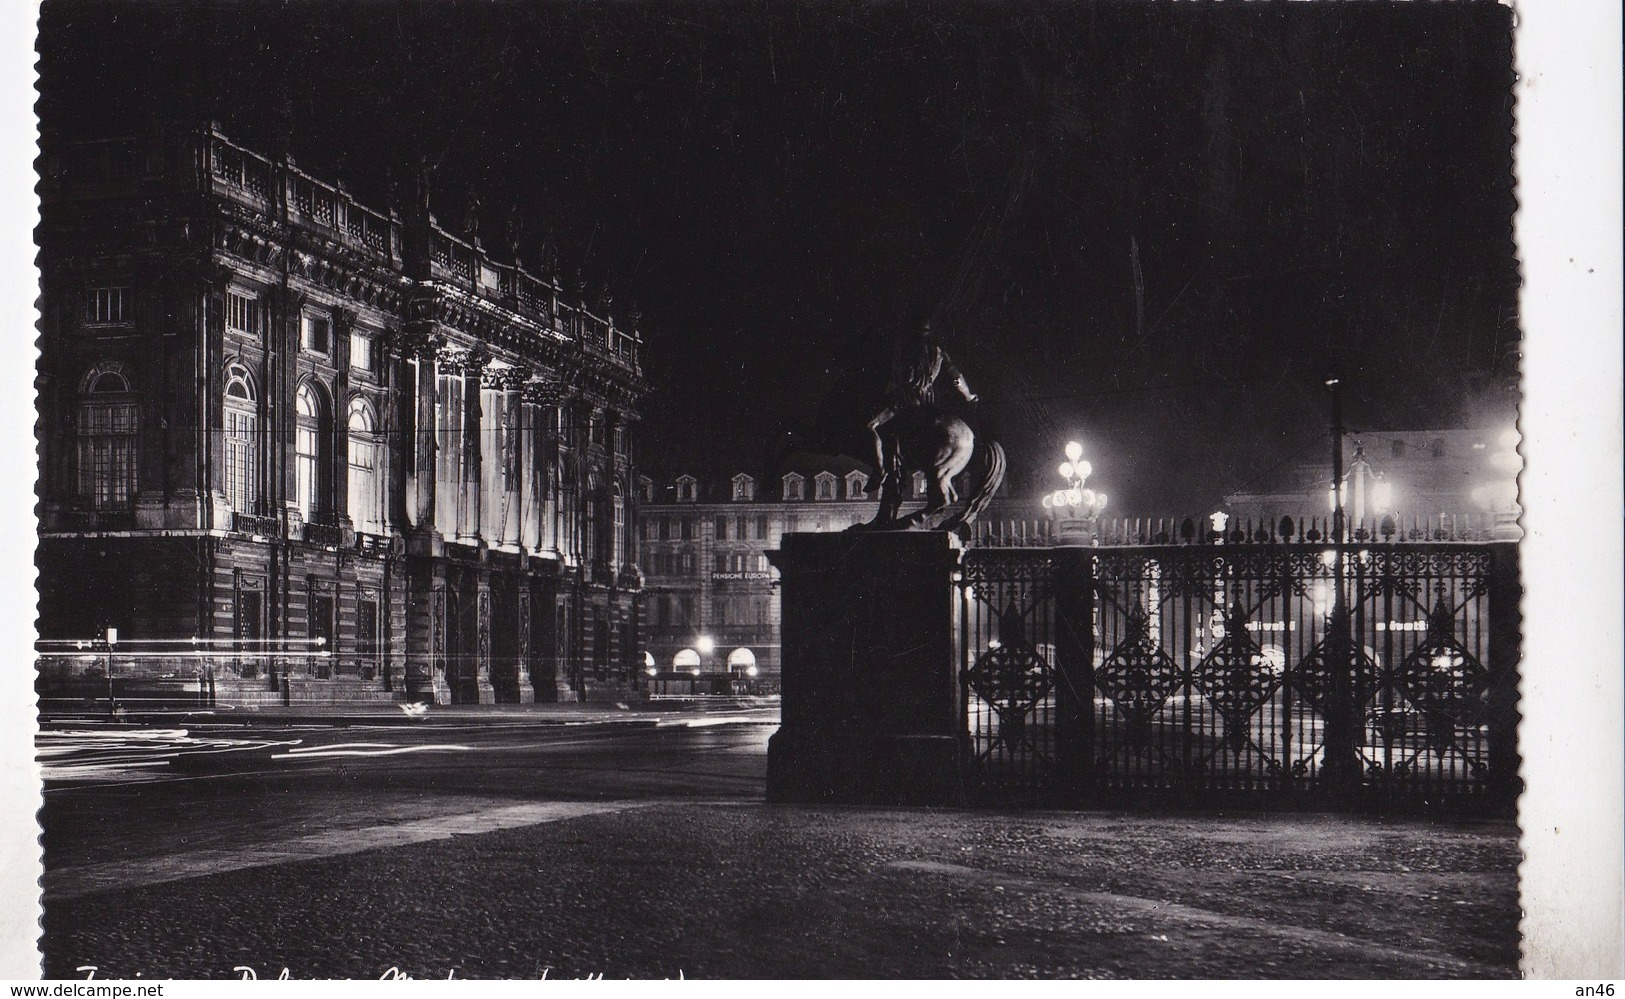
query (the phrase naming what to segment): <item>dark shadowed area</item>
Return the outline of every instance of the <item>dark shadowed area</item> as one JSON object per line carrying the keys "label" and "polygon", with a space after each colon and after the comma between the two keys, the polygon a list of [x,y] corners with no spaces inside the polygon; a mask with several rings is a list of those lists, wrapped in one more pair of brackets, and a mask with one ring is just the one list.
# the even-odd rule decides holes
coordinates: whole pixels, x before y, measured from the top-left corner
{"label": "dark shadowed area", "polygon": [[1014,489],[1046,488],[1065,439],[1082,440],[1118,511],[1197,510],[1326,444],[1326,365],[1343,365],[1350,426],[1373,431],[1458,426],[1470,420],[1477,392],[1516,376],[1518,275],[1511,238],[1511,17],[1500,4],[1187,6],[929,3],[153,4],[47,2],[40,33],[43,126],[75,134],[217,119],[235,140],[336,180],[379,207],[406,196],[419,163],[432,170],[433,209],[448,229],[475,230],[487,248],[612,289],[617,312],[640,312],[651,384],[639,459],[646,468],[760,465],[770,429],[786,418],[809,418],[847,373],[885,363],[889,333],[911,308],[932,309],[944,343],[983,399],[975,418],[1007,445]]}

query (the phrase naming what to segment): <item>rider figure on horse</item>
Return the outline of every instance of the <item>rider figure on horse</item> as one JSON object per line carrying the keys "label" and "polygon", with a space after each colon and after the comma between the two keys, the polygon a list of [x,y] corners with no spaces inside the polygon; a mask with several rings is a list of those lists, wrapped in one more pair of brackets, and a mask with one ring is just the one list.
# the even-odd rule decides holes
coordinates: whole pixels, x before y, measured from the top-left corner
{"label": "rider figure on horse", "polygon": [[885,407],[866,424],[874,439],[878,466],[882,476],[892,474],[888,441],[894,435],[882,433],[882,428],[897,418],[907,419],[923,412],[931,413],[939,409],[939,385],[946,381],[968,402],[975,402],[978,398],[946,353],[934,343],[929,318],[923,314],[912,317],[900,331],[895,341],[890,378],[886,391]]}

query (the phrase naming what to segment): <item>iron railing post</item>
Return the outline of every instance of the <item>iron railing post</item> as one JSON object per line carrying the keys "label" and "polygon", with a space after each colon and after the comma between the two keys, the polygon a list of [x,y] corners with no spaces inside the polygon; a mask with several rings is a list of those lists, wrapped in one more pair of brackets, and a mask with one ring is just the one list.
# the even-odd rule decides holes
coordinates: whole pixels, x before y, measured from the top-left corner
{"label": "iron railing post", "polygon": [[1521,784],[1517,735],[1519,716],[1519,667],[1521,655],[1521,584],[1518,546],[1513,543],[1489,544],[1488,591],[1489,633],[1488,748],[1490,793],[1510,806],[1515,805]]}
{"label": "iron railing post", "polygon": [[1354,658],[1350,638],[1351,611],[1347,594],[1347,529],[1343,490],[1343,460],[1342,451],[1343,425],[1340,375],[1335,369],[1325,380],[1331,394],[1332,479],[1331,492],[1333,511],[1330,540],[1333,546],[1333,599],[1327,634],[1325,663],[1330,676],[1324,734],[1321,776],[1326,793],[1344,801],[1358,789],[1360,776],[1355,747],[1356,735],[1352,717]]}
{"label": "iron railing post", "polygon": [[1094,619],[1095,587],[1092,549],[1082,547],[1056,548],[1055,572],[1057,739],[1060,785],[1070,795],[1088,795],[1093,791],[1094,761]]}

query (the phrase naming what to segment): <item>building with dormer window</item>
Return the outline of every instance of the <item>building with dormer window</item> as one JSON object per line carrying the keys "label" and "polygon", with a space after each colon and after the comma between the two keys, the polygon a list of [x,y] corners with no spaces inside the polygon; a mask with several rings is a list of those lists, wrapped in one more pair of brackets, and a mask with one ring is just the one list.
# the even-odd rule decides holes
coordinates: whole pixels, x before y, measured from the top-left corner
{"label": "building with dormer window", "polygon": [[868,476],[861,471],[853,470],[845,475],[846,500],[859,500],[868,498],[866,492]]}
{"label": "building with dormer window", "polygon": [[836,489],[837,477],[832,473],[826,470],[818,473],[815,477],[815,498],[820,501],[833,500],[837,498]]}
{"label": "building with dormer window", "polygon": [[[850,459],[793,459],[776,494],[757,495],[756,477],[742,471],[700,476],[686,472],[654,482],[653,498],[643,503],[640,563],[647,573],[642,619],[646,648],[654,660],[654,690],[684,693],[694,686],[694,670],[700,670],[699,687],[708,692],[734,687],[768,693],[776,689],[780,663],[779,614],[773,571],[765,553],[777,548],[783,534],[798,531],[840,531],[869,521],[875,512],[874,497],[865,494],[871,471]],[[844,496],[836,487],[845,482]]]}
{"label": "building with dormer window", "polygon": [[188,702],[272,703],[411,699],[464,703],[573,699],[597,689],[626,692],[640,668],[634,438],[644,391],[636,317],[621,315],[443,228],[423,205],[378,212],[294,165],[241,148],[212,126],[94,142],[42,135],[39,535],[41,694],[46,705],[108,691],[101,657],[69,654],[118,635],[117,691],[185,691]]}

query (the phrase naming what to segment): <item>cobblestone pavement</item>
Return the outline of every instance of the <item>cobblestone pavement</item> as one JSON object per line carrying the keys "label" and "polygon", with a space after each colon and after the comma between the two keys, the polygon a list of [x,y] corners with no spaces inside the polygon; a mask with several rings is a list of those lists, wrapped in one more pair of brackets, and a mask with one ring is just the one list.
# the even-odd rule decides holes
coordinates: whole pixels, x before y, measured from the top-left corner
{"label": "cobblestone pavement", "polygon": [[1512,823],[1304,815],[1231,816],[847,809],[775,806],[748,801],[637,801],[618,807],[541,810],[529,819],[509,817],[488,832],[478,822],[367,831],[352,851],[322,840],[264,844],[258,865],[143,879],[117,869],[46,898],[44,952],[47,977],[80,977],[75,968],[94,963],[100,977],[230,977],[235,966],[253,967],[261,977],[376,977],[392,967],[417,978],[556,977],[817,978],[821,977],[1352,978],[1516,977],[1518,956],[1517,837]]}

